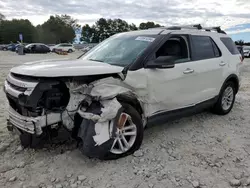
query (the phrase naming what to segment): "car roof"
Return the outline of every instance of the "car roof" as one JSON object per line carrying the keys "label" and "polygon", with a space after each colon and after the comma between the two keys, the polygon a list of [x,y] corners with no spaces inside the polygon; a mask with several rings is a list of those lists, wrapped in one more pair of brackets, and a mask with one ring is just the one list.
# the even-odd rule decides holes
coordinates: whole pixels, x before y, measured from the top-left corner
{"label": "car roof", "polygon": [[71,43],[58,43],[60,44],[56,44],[59,45],[63,44],[72,45]]}
{"label": "car roof", "polygon": [[176,33],[181,34],[186,34],[199,35],[212,36],[210,37],[216,36],[223,37],[227,36],[227,35],[223,33],[219,33],[214,31],[205,31],[201,30],[189,29],[184,29],[182,30],[166,30],[161,33],[162,34],[167,34],[171,33],[176,34],[174,33],[178,34]]}
{"label": "car roof", "polygon": [[47,45],[43,43],[29,43],[31,44],[27,44],[30,45]]}
{"label": "car roof", "polygon": [[31,43],[29,44],[28,44],[24,47],[27,47],[31,45],[43,45],[48,46],[46,44],[40,43]]}
{"label": "car roof", "polygon": [[191,34],[211,36],[217,36],[223,37],[228,36],[224,33],[220,32],[217,30],[213,28],[209,31],[208,32],[206,28],[202,29],[198,29],[194,27],[192,28],[182,28],[176,27],[176,29],[174,29],[170,27],[160,27],[156,28],[152,28],[144,30],[131,31],[122,33],[119,34],[122,35],[165,35],[170,33],[187,34]]}
{"label": "car roof", "polygon": [[140,30],[125,32],[117,34],[118,35],[156,35],[160,34],[161,31],[163,31],[163,29],[157,28],[154,29]]}

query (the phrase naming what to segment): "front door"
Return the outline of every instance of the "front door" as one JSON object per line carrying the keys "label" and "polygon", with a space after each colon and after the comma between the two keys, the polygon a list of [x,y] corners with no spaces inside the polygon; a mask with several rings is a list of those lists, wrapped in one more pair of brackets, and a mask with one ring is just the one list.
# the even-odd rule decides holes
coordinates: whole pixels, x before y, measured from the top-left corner
{"label": "front door", "polygon": [[160,56],[172,56],[177,57],[174,68],[156,69],[151,69],[147,68],[145,69],[147,77],[148,89],[148,110],[151,114],[148,116],[167,111],[169,111],[192,106],[196,104],[197,100],[197,96],[201,92],[201,87],[198,83],[203,82],[199,79],[201,79],[201,75],[195,70],[197,62],[196,63],[191,61],[190,46],[190,37],[187,35],[173,35],[158,49],[155,51],[148,61],[153,61]]}

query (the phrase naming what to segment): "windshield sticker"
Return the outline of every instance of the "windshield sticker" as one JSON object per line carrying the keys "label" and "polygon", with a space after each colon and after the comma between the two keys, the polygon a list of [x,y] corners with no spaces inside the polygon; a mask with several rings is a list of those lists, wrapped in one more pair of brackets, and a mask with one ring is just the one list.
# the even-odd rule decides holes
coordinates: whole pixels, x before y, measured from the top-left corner
{"label": "windshield sticker", "polygon": [[155,39],[156,38],[148,37],[144,37],[140,36],[135,39],[136,40],[145,41],[149,42],[153,42]]}

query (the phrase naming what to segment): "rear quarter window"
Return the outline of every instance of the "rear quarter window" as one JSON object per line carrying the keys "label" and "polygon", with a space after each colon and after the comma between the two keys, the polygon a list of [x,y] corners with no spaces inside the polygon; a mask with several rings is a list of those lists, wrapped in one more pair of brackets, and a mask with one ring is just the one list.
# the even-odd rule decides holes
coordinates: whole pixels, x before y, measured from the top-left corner
{"label": "rear quarter window", "polygon": [[228,37],[223,37],[219,39],[222,41],[222,42],[230,52],[232,55],[240,54],[239,50],[238,49],[232,39]]}

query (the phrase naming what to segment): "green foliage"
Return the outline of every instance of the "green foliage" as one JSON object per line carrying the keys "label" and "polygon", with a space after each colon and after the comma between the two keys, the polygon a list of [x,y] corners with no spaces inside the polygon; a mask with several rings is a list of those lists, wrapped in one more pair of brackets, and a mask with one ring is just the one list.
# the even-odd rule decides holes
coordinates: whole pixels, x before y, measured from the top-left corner
{"label": "green foliage", "polygon": [[97,42],[95,41],[96,39],[95,34],[96,36],[95,28],[93,26],[91,27],[87,24],[83,26],[82,29],[82,36],[81,41],[84,41],[88,43],[93,42]]}
{"label": "green foliage", "polygon": [[109,19],[101,18],[92,26],[91,27],[87,24],[82,27],[82,36],[81,40],[83,41],[95,43],[100,42],[111,36],[115,34],[132,30],[136,30],[138,29],[135,24],[129,24],[125,21],[121,19]]}
{"label": "green foliage", "polygon": [[73,19],[69,16],[65,15],[60,16],[56,15],[54,16],[50,16],[50,17],[46,22],[41,25],[39,25],[35,28],[37,28],[37,32],[38,40],[39,42],[48,43],[57,43],[72,42],[75,37],[75,33],[74,28],[78,26],[76,22],[77,21]]}
{"label": "green foliage", "polygon": [[148,22],[144,23],[144,22],[139,25],[139,29],[147,29],[151,28],[162,27],[158,24],[153,23],[155,22]]}
{"label": "green foliage", "polygon": [[0,13],[0,22],[3,20],[5,20],[5,16],[4,15]]}
{"label": "green foliage", "polygon": [[[40,42],[49,44],[56,43],[72,42],[75,37],[75,30],[79,30],[81,27],[77,22],[79,21],[66,14],[62,15],[49,16],[51,17],[41,25],[35,27],[31,24],[29,20],[17,19],[9,20],[5,20],[5,16],[0,13],[0,43],[10,43],[11,41],[15,42],[19,40],[19,34],[22,33],[23,34],[24,42],[28,43],[35,42]],[[141,29],[146,29],[156,27],[160,27],[160,25],[153,22],[140,23],[139,29],[135,24],[129,24],[125,21],[121,19],[109,19],[101,18],[92,26],[87,24],[82,27],[82,36],[81,40],[90,43],[97,43],[102,41],[117,33],[136,30]]]}
{"label": "green foliage", "polygon": [[245,44],[246,43],[242,40],[237,40],[239,41],[235,41],[236,46],[237,45],[241,45],[241,46]]}
{"label": "green foliage", "polygon": [[22,33],[24,38],[25,42],[31,42],[35,41],[35,35],[36,31],[34,26],[33,26],[29,20],[25,19],[26,20],[22,19],[18,20],[16,19],[12,19],[14,20],[2,20],[0,24],[0,43],[9,43],[10,41],[15,42],[19,41],[19,34]]}
{"label": "green foliage", "polygon": [[79,23],[78,25],[76,20],[67,15],[63,15],[59,16],[59,15],[52,16],[45,22],[41,25],[34,27],[29,20],[17,19],[9,20],[5,20],[3,15],[0,13],[0,43],[4,43],[17,42],[19,39],[19,34],[22,33],[23,35],[24,42],[29,43],[36,42],[51,43],[55,43],[72,42],[75,37],[75,29],[80,28]]}

